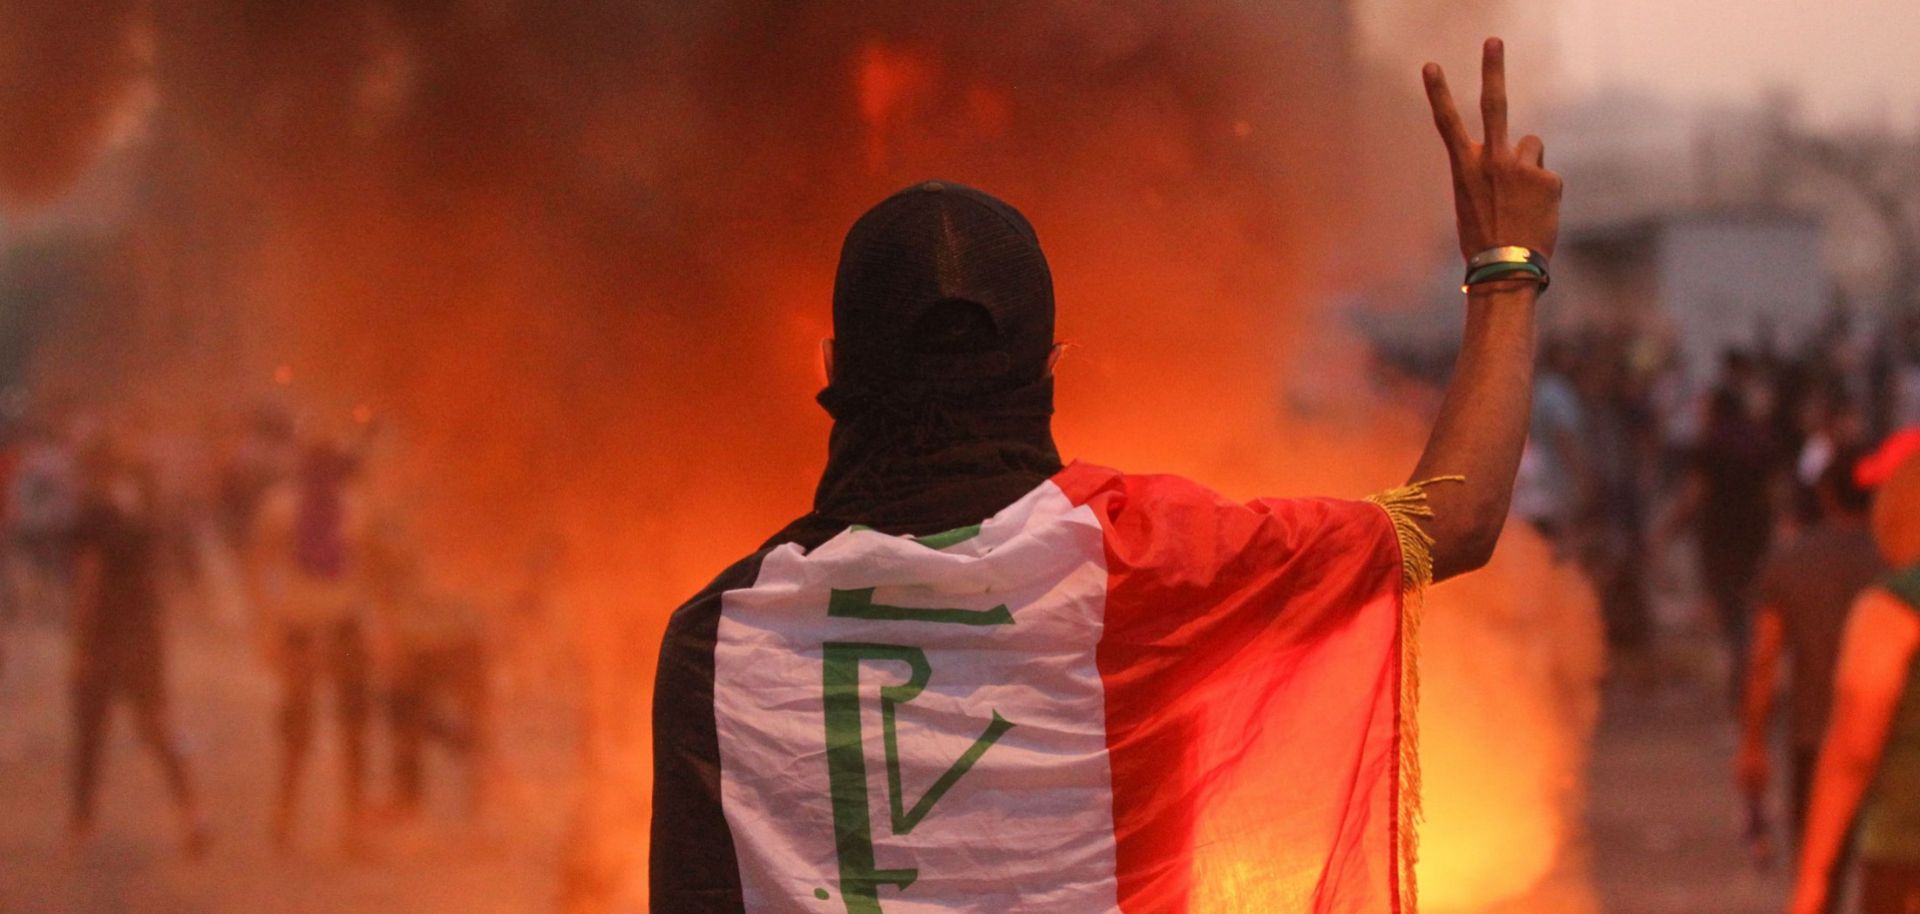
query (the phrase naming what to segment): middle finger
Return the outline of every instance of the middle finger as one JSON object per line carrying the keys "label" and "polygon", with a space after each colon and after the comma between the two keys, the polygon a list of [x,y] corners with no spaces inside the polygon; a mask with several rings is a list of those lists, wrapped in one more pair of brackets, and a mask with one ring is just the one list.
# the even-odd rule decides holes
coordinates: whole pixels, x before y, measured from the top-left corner
{"label": "middle finger", "polygon": [[1503,43],[1497,38],[1488,38],[1483,50],[1483,77],[1481,105],[1486,144],[1490,155],[1504,156],[1508,153],[1507,144],[1508,131],[1507,114],[1507,101]]}

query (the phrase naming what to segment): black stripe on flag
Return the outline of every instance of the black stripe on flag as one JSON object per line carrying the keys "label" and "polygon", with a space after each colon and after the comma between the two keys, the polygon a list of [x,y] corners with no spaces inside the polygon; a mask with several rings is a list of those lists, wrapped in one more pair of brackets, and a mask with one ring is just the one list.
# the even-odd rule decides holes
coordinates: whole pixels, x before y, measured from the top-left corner
{"label": "black stripe on flag", "polygon": [[702,591],[673,613],[662,645],[655,686],[653,717],[654,778],[649,870],[650,903],[653,914],[743,914],[744,904],[734,842],[722,808],[719,754],[714,705],[714,654],[723,592],[753,586],[767,548],[731,566]]}

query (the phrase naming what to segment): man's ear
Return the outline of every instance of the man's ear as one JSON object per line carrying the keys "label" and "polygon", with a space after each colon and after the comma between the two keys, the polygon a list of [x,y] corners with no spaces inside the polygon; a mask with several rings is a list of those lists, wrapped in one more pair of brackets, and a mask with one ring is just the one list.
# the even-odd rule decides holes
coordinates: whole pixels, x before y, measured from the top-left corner
{"label": "man's ear", "polygon": [[830,337],[821,339],[821,350],[822,366],[829,386],[833,382],[834,370],[834,340]]}
{"label": "man's ear", "polygon": [[1054,375],[1057,366],[1067,348],[1067,344],[1058,342],[1052,346],[1049,354],[1046,367],[1046,374],[1050,377]]}

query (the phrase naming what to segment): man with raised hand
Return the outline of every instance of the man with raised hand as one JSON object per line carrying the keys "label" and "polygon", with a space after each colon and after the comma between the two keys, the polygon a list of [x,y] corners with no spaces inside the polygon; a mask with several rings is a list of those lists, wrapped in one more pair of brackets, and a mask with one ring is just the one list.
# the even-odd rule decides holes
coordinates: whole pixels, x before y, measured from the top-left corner
{"label": "man with raised hand", "polygon": [[1485,563],[1503,524],[1527,424],[1535,309],[1557,234],[1560,178],[1545,170],[1538,138],[1509,142],[1502,45],[1484,47],[1481,140],[1471,138],[1437,65],[1425,69],[1426,88],[1452,167],[1467,299],[1463,348],[1439,416],[1410,484],[1360,502],[1311,497],[1234,503],[1186,479],[1060,461],[1051,435],[1054,303],[1050,273],[1031,224],[1007,203],[956,183],[926,182],[895,193],[862,216],[847,235],[835,281],[828,385],[818,399],[836,421],[813,509],[674,612],[656,680],[651,902],[655,912],[829,911],[1174,912],[1197,908],[1255,911],[1410,912],[1417,757],[1413,741],[1416,590]]}

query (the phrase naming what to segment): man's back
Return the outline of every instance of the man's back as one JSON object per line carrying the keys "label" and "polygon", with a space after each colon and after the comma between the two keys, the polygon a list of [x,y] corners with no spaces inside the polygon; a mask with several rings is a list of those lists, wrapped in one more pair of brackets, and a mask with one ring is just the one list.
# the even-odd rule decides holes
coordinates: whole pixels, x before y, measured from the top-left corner
{"label": "man's back", "polygon": [[83,507],[76,520],[71,539],[77,554],[90,557],[98,564],[94,600],[86,615],[91,630],[82,633],[94,646],[156,651],[160,633],[161,600],[158,587],[156,556],[159,538],[150,517],[144,516],[144,509],[130,509],[103,499]]}
{"label": "man's back", "polygon": [[[890,900],[929,910],[1032,911],[1179,910],[1197,901],[1191,875],[1213,846],[1264,847],[1274,898],[1313,899],[1329,911],[1387,910],[1399,882],[1377,868],[1400,857],[1401,550],[1388,512],[1368,503],[1311,498],[1235,504],[1179,477],[1135,476],[1077,463],[981,523],[919,539],[848,527],[811,547],[792,541],[755,554],[674,615],[657,684],[652,902],[662,912],[770,910],[831,898],[837,910],[874,911]],[[1286,784],[1286,806],[1275,806],[1237,774],[1257,771],[1260,784]]]}
{"label": "man's back", "polygon": [[1503,46],[1490,39],[1483,49],[1483,143],[1469,139],[1439,66],[1424,69],[1427,92],[1453,171],[1468,312],[1456,373],[1410,483],[1366,502],[1313,499],[1233,503],[1179,477],[1127,475],[1080,463],[1062,469],[1051,433],[1055,314],[1051,274],[1031,224],[1003,200],[948,182],[925,182],[892,195],[854,221],[836,271],[822,404],[835,421],[813,511],[674,613],[663,643],[655,694],[651,904],[661,913],[773,910],[1067,912],[1224,910],[1410,914],[1418,789],[1410,590],[1488,562],[1506,514],[1525,432],[1535,306],[1558,233],[1559,178],[1546,170],[1538,137],[1508,141]]}
{"label": "man's back", "polygon": [[361,488],[343,483],[331,495],[331,503],[318,512],[305,486],[296,480],[281,483],[265,495],[250,538],[250,561],[264,612],[277,623],[306,626],[337,623],[356,613],[367,579],[373,534],[372,511]]}
{"label": "man's back", "polygon": [[1780,547],[1768,560],[1761,579],[1761,603],[1780,612],[1784,647],[1791,654],[1792,690],[1790,701],[1790,729],[1794,747],[1817,748],[1825,731],[1832,695],[1835,667],[1848,612],[1855,597],[1887,570],[1865,524],[1844,525],[1828,522],[1817,525],[1798,538]]}

